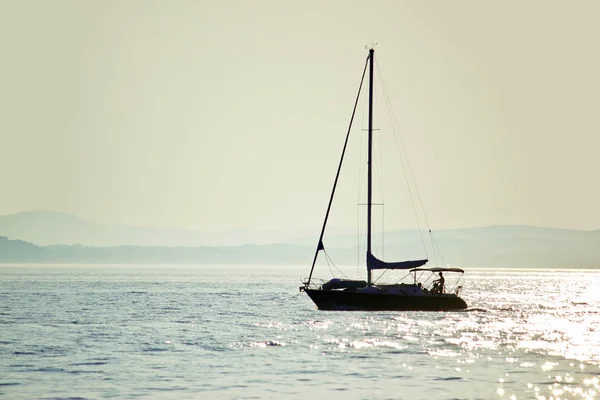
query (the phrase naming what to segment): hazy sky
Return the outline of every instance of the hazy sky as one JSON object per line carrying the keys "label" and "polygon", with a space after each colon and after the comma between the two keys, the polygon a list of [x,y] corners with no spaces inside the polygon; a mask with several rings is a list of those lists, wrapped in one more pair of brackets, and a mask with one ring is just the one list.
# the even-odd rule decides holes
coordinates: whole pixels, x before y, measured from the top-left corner
{"label": "hazy sky", "polygon": [[[0,110],[0,215],[40,208],[68,212],[99,222],[206,230],[251,229],[313,229],[321,223],[364,61],[366,44],[377,41],[376,53],[432,227],[439,229],[495,224],[525,224],[582,229],[600,229],[600,153],[600,54],[598,50],[600,2],[596,1],[270,1],[61,1],[0,0]],[[412,226],[410,219],[387,223],[388,228]],[[383,178],[401,178],[401,172],[387,169]],[[356,211],[347,209],[350,224],[356,222]]]}

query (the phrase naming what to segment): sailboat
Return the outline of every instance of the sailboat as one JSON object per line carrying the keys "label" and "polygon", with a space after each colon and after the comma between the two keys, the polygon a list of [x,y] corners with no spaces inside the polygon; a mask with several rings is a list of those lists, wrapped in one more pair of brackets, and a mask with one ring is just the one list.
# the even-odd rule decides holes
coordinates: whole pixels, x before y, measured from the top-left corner
{"label": "sailboat", "polygon": [[[372,252],[373,167],[373,104],[374,48],[370,48],[363,72],[351,119],[323,224],[308,278],[303,281],[300,291],[305,292],[320,310],[355,310],[378,311],[388,310],[417,311],[442,311],[467,309],[467,303],[459,297],[460,286],[453,292],[446,292],[443,274],[453,273],[464,274],[463,270],[459,268],[435,267],[430,268],[424,267],[428,260],[424,259],[393,262],[386,262],[377,258]],[[312,277],[319,253],[325,250],[323,239],[334,197],[353,121],[364,80],[367,67],[369,67],[368,131],[367,180],[367,197],[366,280],[354,280],[335,277],[326,282],[322,280],[320,284]],[[378,284],[373,282],[372,274],[373,270],[406,270],[411,278],[409,283]],[[423,274],[436,275],[440,278],[433,282],[433,287],[427,288],[428,278],[424,283],[419,280]]]}

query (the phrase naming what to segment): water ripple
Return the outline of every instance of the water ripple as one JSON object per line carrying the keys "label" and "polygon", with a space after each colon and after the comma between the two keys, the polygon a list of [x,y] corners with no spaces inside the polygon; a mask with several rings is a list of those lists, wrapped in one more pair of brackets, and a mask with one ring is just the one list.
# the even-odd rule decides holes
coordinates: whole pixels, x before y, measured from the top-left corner
{"label": "water ripple", "polygon": [[304,294],[298,292],[294,278],[306,272],[302,269],[258,267],[121,267],[111,270],[99,267],[29,268],[0,266],[0,288],[3,309],[0,327],[0,394],[10,398],[93,398],[110,397],[187,398],[297,398],[302,395],[329,397],[343,394],[344,398],[456,398],[465,399],[558,398],[599,398],[600,327],[600,271],[562,271],[478,270],[467,274],[463,293],[471,309],[457,313],[389,312],[318,312]]}

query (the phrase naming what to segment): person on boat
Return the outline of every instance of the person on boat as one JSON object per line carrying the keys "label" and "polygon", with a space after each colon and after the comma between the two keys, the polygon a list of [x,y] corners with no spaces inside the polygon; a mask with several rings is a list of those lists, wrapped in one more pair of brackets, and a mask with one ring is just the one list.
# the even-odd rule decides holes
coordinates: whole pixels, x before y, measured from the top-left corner
{"label": "person on boat", "polygon": [[433,287],[433,291],[440,294],[444,293],[444,289],[445,279],[443,276],[442,272],[439,272],[439,278],[433,282],[434,286]]}

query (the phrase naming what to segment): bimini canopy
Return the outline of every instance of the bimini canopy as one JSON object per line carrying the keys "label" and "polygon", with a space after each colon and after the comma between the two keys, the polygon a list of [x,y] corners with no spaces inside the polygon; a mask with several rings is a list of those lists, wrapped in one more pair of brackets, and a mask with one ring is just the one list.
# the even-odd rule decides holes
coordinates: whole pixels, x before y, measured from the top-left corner
{"label": "bimini canopy", "polygon": [[464,270],[463,270],[459,268],[452,268],[436,267],[432,267],[430,268],[415,268],[410,270],[409,272],[423,271],[432,272],[453,272],[464,273]]}
{"label": "bimini canopy", "polygon": [[396,262],[385,262],[378,259],[370,253],[367,253],[367,266],[368,270],[381,269],[407,269],[416,268],[426,264],[428,261],[427,259],[419,260],[406,261]]}

